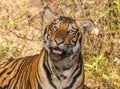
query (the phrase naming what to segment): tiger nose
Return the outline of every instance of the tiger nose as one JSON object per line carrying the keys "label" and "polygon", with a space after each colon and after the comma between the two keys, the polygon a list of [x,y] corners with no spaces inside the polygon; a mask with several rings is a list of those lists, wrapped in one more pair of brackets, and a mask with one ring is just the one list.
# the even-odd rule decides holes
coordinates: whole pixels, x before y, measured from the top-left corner
{"label": "tiger nose", "polygon": [[55,41],[57,44],[60,44],[64,42],[65,41],[61,38],[56,38]]}

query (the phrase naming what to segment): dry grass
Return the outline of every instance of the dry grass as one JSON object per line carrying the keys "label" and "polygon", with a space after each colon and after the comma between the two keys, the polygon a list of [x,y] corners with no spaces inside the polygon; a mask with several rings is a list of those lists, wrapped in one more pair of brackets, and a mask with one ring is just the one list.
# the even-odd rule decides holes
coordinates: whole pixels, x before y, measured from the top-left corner
{"label": "dry grass", "polygon": [[41,34],[45,25],[45,23],[43,23],[42,17],[42,13],[43,9],[46,5],[50,7],[53,12],[57,15],[67,16],[78,19],[79,20],[82,18],[91,18],[95,23],[96,27],[95,32],[87,37],[86,38],[84,47],[83,52],[85,63],[86,77],[85,81],[87,85],[93,89],[120,89],[120,67],[119,62],[120,64],[120,1],[118,0],[86,0],[34,0],[0,0],[0,60],[6,59],[11,57],[15,58],[36,54],[40,52],[42,42],[41,41]]}

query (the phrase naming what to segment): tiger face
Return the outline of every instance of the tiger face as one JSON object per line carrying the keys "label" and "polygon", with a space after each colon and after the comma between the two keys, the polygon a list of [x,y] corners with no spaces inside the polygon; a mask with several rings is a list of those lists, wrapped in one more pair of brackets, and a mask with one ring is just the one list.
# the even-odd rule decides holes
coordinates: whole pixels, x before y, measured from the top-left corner
{"label": "tiger face", "polygon": [[45,28],[44,35],[44,42],[48,50],[49,50],[50,56],[52,59],[58,61],[58,60],[62,60],[63,58],[68,56],[74,53],[75,53],[80,50],[81,46],[82,38],[81,40],[82,36],[82,35],[78,28],[75,20],[67,17],[60,17],[58,18],[53,22]]}
{"label": "tiger face", "polygon": [[83,34],[87,31],[90,31],[92,28],[93,24],[90,20],[88,21],[84,21],[79,24],[77,20],[67,17],[63,17],[63,16],[56,18],[55,17],[54,19],[52,14],[53,13],[45,11],[47,12],[46,13],[47,18],[51,20],[52,17],[53,19],[52,19],[53,21],[45,28],[43,37],[44,41],[45,47],[48,51],[49,54],[52,60],[53,59],[55,61],[59,61],[65,58],[66,57],[67,57],[78,52],[78,54],[81,50],[82,45],[84,36]]}

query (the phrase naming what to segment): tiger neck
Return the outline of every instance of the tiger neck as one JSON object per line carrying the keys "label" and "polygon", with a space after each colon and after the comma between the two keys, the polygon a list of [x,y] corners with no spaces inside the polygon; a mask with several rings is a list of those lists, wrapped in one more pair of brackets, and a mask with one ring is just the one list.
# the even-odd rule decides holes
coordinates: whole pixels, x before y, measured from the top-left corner
{"label": "tiger neck", "polygon": [[51,70],[58,76],[56,77],[63,78],[67,78],[65,77],[71,74],[69,73],[73,73],[76,68],[76,71],[78,67],[78,70],[81,66],[82,68],[82,58],[81,53],[74,53],[76,54],[72,54],[71,56],[65,58],[60,61],[56,62],[53,62],[50,60],[52,63]]}

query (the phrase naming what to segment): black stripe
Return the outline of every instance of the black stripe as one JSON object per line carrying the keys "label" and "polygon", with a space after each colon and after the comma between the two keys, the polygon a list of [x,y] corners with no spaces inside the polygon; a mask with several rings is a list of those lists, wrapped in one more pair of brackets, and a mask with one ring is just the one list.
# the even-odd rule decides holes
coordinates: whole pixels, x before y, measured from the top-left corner
{"label": "black stripe", "polygon": [[80,47],[82,48],[82,43],[83,45],[82,39],[83,41],[82,36],[82,34],[79,40]]}
{"label": "black stripe", "polygon": [[[13,59],[13,63],[11,61],[9,61],[5,63],[5,66],[7,66],[10,65],[12,63],[13,65],[9,66],[8,68],[4,68],[4,70],[0,73],[0,78],[2,76],[2,74],[4,74],[6,70],[8,70],[8,68],[9,68],[11,71],[7,73],[8,75],[13,71],[14,68],[17,65],[17,60],[14,61]],[[4,64],[4,63],[3,63]],[[15,64],[16,63],[16,64]],[[3,67],[2,67],[3,68]],[[13,68],[12,67],[13,67]],[[12,69],[11,68],[12,68]]]}
{"label": "black stripe", "polygon": [[[83,63],[82,65],[82,58],[80,53],[78,60],[79,58],[78,62],[77,67],[76,67],[71,75],[71,78],[77,70],[81,67],[82,67]],[[76,54],[73,58],[74,60],[76,56],[77,58],[77,55]]]}
{"label": "black stripe", "polygon": [[[6,62],[4,62],[0,64],[0,68],[4,68],[11,62],[8,61]],[[4,67],[1,67],[2,66]]]}
{"label": "black stripe", "polygon": [[[14,60],[13,62],[9,62],[8,66],[9,64],[10,66],[10,63],[14,64],[12,65],[5,69],[9,71],[7,74],[10,75],[10,73],[12,73],[14,69],[17,64],[18,60]],[[8,83],[9,85],[10,81],[14,78],[12,78],[11,78]],[[6,79],[5,77],[4,80],[3,79],[2,84]],[[12,76],[14,77],[16,75]],[[13,68],[12,69],[12,67],[13,67]],[[9,69],[8,70],[8,68],[9,68]],[[1,76],[1,75],[0,74],[0,76]]]}
{"label": "black stripe", "polygon": [[79,61],[80,59],[79,63],[80,61],[79,65],[75,70],[75,71],[79,69],[78,73],[73,77],[73,81],[71,82],[70,86],[69,86],[63,89],[68,89],[72,88],[78,77],[82,75],[81,74],[83,70],[82,69],[82,65],[83,65],[81,56],[80,54]]}
{"label": "black stripe", "polygon": [[[14,76],[11,78],[11,80],[9,80],[9,85],[11,82],[13,80],[13,83],[14,83],[14,88],[13,89],[16,89],[16,86],[18,82],[18,80],[22,82],[21,79],[19,79],[19,76],[21,76],[22,75],[22,78],[25,78],[23,77],[24,76],[24,72],[28,71],[29,72],[29,70],[31,70],[31,69],[29,69],[25,71],[26,68],[26,69],[29,63],[29,66],[33,64],[34,61],[33,59],[34,59],[34,57],[36,57],[36,56],[32,56],[30,57],[30,56],[27,56],[27,57],[21,59],[21,58],[20,59],[17,59],[16,64],[17,62],[22,62],[19,64],[19,67],[17,68],[17,73],[16,74],[14,74]],[[28,79],[28,85],[29,85],[29,87],[31,87],[31,85]],[[23,83],[22,83],[19,85],[19,88],[20,88],[20,86],[22,86]],[[26,79],[28,75],[25,75],[26,76]],[[16,77],[18,77],[16,78]],[[13,78],[15,78],[13,79]],[[33,57],[33,58],[32,57]],[[26,60],[27,59],[27,60]],[[15,80],[16,80],[16,81]],[[25,80],[26,81],[26,80]],[[13,84],[12,85],[13,85]]]}
{"label": "black stripe", "polygon": [[73,76],[75,72],[79,69],[78,64],[77,66],[71,75],[71,78]]}
{"label": "black stripe", "polygon": [[63,77],[61,78],[66,79],[68,77],[63,75],[63,74],[59,77]]}
{"label": "black stripe", "polygon": [[73,66],[68,66],[70,67],[64,67],[63,70],[66,71],[64,70],[68,70]]}
{"label": "black stripe", "polygon": [[[4,88],[2,88],[2,89],[6,89],[8,87],[8,88],[11,88],[11,86],[13,86],[13,89],[16,89],[17,88],[16,86],[18,82],[18,80],[20,80],[19,77],[21,75],[23,76],[23,72],[25,72],[25,70],[24,69],[26,69],[26,66],[29,64],[30,67],[30,64],[32,64],[34,60],[33,61],[34,57],[36,57],[36,55],[31,57],[25,57],[25,58],[22,58],[23,59],[19,58],[19,59],[17,59],[12,62],[11,61],[7,64],[10,65],[10,63],[12,63],[12,65],[9,67],[9,69],[6,70],[9,70],[9,72],[7,72],[8,75],[12,73],[17,64],[18,63],[21,62],[19,65],[17,69],[17,73],[14,74],[13,77],[8,81],[8,85],[7,86],[4,86]],[[28,82],[28,84],[30,88],[30,83]],[[26,71],[29,71],[30,69]],[[27,77],[28,75],[25,75]],[[3,80],[3,83],[5,79]],[[10,86],[10,84],[12,85]],[[17,76],[17,79],[16,76]],[[21,82],[23,82],[21,81]],[[33,58],[32,58],[33,57]],[[27,60],[26,60],[27,59]],[[14,85],[13,84],[14,84]],[[1,89],[1,88],[0,89]]]}
{"label": "black stripe", "polygon": [[52,69],[51,71],[50,65],[48,61],[48,60],[47,56],[45,59],[46,59],[45,63],[47,68],[50,72],[51,75],[52,73]]}
{"label": "black stripe", "polygon": [[[17,68],[17,73],[16,74],[14,74],[14,76],[9,80],[8,85],[10,87],[11,87],[10,84],[12,84],[12,87],[14,83],[14,86],[13,89],[16,89],[16,85],[17,85],[19,79],[20,80],[20,78],[19,77],[16,78],[17,75],[20,76],[22,74],[22,71],[20,71],[22,65],[23,66],[23,65],[27,61],[20,58],[20,59],[17,59],[16,62],[13,63],[18,63],[18,62],[21,62],[19,65],[19,67]],[[11,82],[13,80],[13,83]],[[16,79],[16,82],[15,82]],[[19,72],[21,72],[19,73]],[[22,62],[21,61],[22,61]],[[19,74],[19,75],[18,74]],[[14,82],[15,82],[15,83]]]}
{"label": "black stripe", "polygon": [[69,84],[71,85],[63,89],[68,89],[72,88],[77,79],[81,74],[82,71],[79,71],[76,76],[73,77],[73,80],[71,84]]}
{"label": "black stripe", "polygon": [[3,74],[5,73],[7,69],[4,69],[0,74],[0,78],[2,75]]}
{"label": "black stripe", "polygon": [[[41,85],[39,83],[37,79],[38,85],[38,89],[42,89]],[[31,88],[30,87],[30,89],[31,89]]]}
{"label": "black stripe", "polygon": [[[45,63],[45,61],[48,60],[44,58],[43,65],[45,71],[49,82],[55,89],[57,89],[55,85],[53,84],[51,76],[50,69],[49,71]],[[46,56],[47,56],[47,55],[46,54]]]}
{"label": "black stripe", "polygon": [[[81,87],[83,83],[84,85],[84,79],[82,82],[76,89],[79,89],[80,85]],[[83,87],[83,89],[84,89],[84,88]]]}
{"label": "black stripe", "polygon": [[6,74],[10,75],[16,66],[18,61],[16,62],[12,63],[14,64],[8,69],[10,69],[8,73]]}
{"label": "black stripe", "polygon": [[47,26],[44,30],[44,31],[43,35],[44,37],[47,32],[48,27]]}

